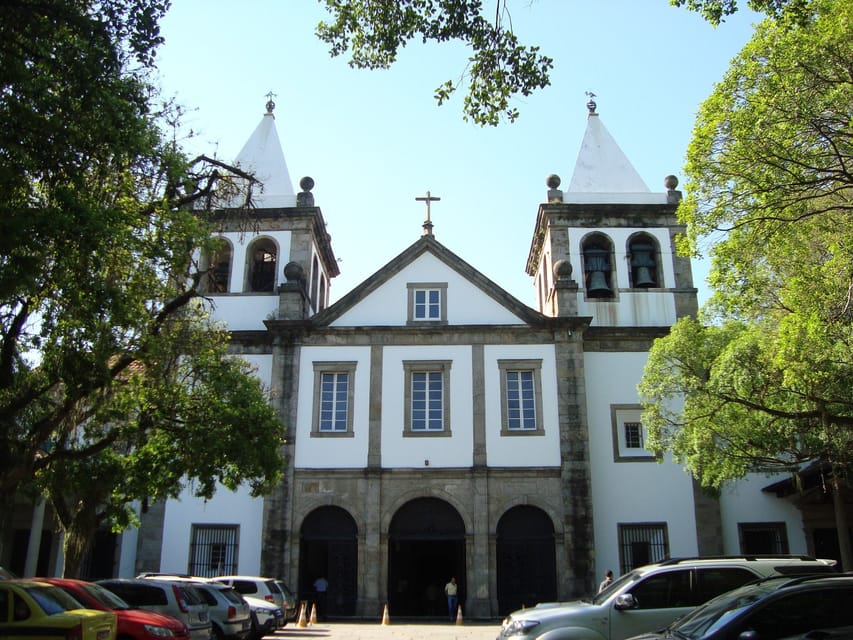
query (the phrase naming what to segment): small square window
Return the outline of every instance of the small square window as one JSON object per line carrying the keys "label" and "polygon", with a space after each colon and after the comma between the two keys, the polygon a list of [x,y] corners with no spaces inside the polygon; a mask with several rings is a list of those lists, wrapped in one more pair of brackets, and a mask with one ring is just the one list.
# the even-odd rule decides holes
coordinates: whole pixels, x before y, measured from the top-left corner
{"label": "small square window", "polygon": [[404,435],[408,436],[427,435],[450,435],[449,393],[450,389],[449,379],[450,361],[404,361],[405,384]]}
{"label": "small square window", "polygon": [[754,523],[738,523],[738,528],[741,553],[758,555],[763,554],[789,554],[785,522],[756,522]]}
{"label": "small square window", "polygon": [[447,324],[447,302],[446,298],[447,288],[447,283],[408,283],[408,312],[407,316],[409,324]]}
{"label": "small square window", "polygon": [[544,431],[541,410],[542,404],[541,381],[541,360],[499,360],[501,391],[501,435],[542,435]]}
{"label": "small square window", "polygon": [[614,462],[647,462],[656,460],[655,454],[645,448],[647,440],[646,433],[640,419],[643,408],[639,405],[611,405],[611,417],[614,454]]}
{"label": "small square window", "polygon": [[353,436],[353,403],[356,362],[314,362],[315,377],[314,384],[314,409],[311,436]]}

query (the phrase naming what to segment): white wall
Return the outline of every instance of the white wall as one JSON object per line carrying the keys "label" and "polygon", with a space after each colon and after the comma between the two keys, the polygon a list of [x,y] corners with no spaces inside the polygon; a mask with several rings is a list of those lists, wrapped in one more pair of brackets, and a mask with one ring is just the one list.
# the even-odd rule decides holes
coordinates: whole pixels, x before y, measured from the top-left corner
{"label": "white wall", "polygon": [[729,554],[741,553],[738,531],[738,523],[760,523],[785,522],[790,554],[807,554],[807,546],[801,512],[787,500],[777,498],[775,493],[765,493],[761,489],[788,476],[783,475],[769,476],[762,474],[750,474],[745,478],[724,487],[721,493],[721,509],[725,552]]}
{"label": "white wall", "polygon": [[[369,426],[370,347],[323,347],[306,346],[301,349],[296,431],[295,468],[361,468],[367,465]],[[315,407],[313,362],[356,361],[355,376],[353,382],[353,437],[311,437],[312,424]]]}
{"label": "white wall", "polygon": [[[558,419],[557,387],[554,345],[487,345],[484,350],[485,368],[484,374],[485,386],[487,465],[491,466],[512,467],[558,467],[560,463],[560,439]],[[542,414],[544,430],[544,436],[501,436],[501,406],[502,402],[500,372],[497,364],[499,359],[541,359]]]}
{"label": "white wall", "polygon": [[447,282],[447,320],[450,325],[469,324],[522,324],[521,320],[496,301],[433,255],[425,253],[382,285],[369,296],[355,305],[334,322],[331,326],[401,326],[406,324],[408,309],[408,283],[430,283]]}
{"label": "white wall", "polygon": [[698,551],[691,479],[681,467],[670,462],[614,462],[611,404],[639,404],[636,387],[647,359],[647,353],[613,353],[585,353],[585,367],[590,438],[590,452],[596,561],[596,575],[601,576],[608,568],[619,574],[618,524],[657,522],[666,522],[671,556],[695,555]]}

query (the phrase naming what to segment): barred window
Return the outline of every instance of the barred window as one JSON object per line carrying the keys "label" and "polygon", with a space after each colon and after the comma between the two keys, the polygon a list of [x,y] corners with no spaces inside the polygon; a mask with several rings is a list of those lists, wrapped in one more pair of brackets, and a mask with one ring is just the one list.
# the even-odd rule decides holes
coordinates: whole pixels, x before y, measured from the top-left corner
{"label": "barred window", "polygon": [[652,462],[657,459],[652,451],[646,449],[647,433],[641,422],[642,406],[630,404],[615,404],[611,407],[611,421],[613,436],[614,461],[622,463],[647,462]]}
{"label": "barred window", "polygon": [[637,448],[642,449],[644,445],[643,440],[642,427],[640,422],[624,422],[625,438],[625,444],[626,448]]}
{"label": "barred window", "polygon": [[239,525],[193,525],[192,529],[188,571],[188,574],[203,577],[213,577],[219,575],[228,575],[237,573]]}
{"label": "barred window", "polygon": [[663,523],[645,523],[641,524],[618,524],[620,564],[621,573],[626,573],[634,568],[665,559],[669,556],[667,525]]}
{"label": "barred window", "polygon": [[738,527],[741,553],[748,554],[789,554],[785,522],[759,522],[757,523],[739,523]]}

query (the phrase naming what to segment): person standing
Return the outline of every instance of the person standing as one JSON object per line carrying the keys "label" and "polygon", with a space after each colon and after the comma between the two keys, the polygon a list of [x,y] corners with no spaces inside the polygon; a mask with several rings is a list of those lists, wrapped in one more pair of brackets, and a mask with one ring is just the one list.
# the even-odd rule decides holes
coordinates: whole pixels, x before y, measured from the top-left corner
{"label": "person standing", "polygon": [[315,580],[313,584],[315,590],[318,613],[317,611],[318,620],[322,616],[327,615],[326,606],[326,594],[329,584],[325,577],[321,576]]}
{"label": "person standing", "polygon": [[613,581],[613,574],[612,570],[607,570],[604,580],[600,584],[598,589],[598,593],[600,593],[610,586]]}
{"label": "person standing", "polygon": [[450,581],[446,584],[444,589],[447,597],[448,609],[449,617],[451,622],[455,621],[457,612],[458,602],[458,586],[455,577],[451,577]]}

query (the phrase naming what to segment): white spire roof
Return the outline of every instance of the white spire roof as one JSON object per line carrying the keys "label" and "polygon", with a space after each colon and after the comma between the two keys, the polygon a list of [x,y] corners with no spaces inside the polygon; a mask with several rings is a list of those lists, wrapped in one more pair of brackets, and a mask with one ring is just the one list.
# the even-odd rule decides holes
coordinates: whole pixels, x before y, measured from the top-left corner
{"label": "white spire roof", "polygon": [[587,105],[590,111],[584,136],[568,188],[563,195],[563,202],[582,203],[654,203],[666,201],[666,193],[651,193],[648,187],[604,125],[595,110],[595,103],[591,100]]}
{"label": "white spire roof", "polygon": [[235,164],[244,170],[251,172],[264,186],[254,192],[253,200],[257,208],[292,207],[296,205],[296,197],[276,129],[273,112],[275,105],[271,99],[267,104],[267,111],[258,125],[236,158]]}

